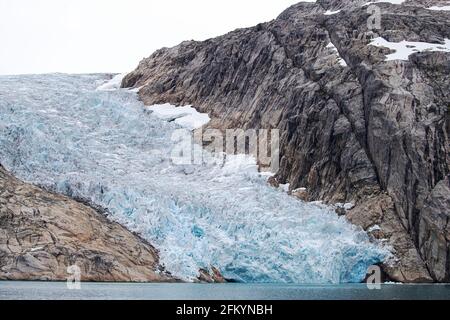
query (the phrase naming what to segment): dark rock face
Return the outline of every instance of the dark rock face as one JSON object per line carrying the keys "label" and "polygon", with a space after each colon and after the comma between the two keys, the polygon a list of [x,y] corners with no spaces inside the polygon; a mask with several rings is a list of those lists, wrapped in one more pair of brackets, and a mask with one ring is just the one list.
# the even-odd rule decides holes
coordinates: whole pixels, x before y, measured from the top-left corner
{"label": "dark rock face", "polygon": [[[139,67],[123,80],[123,87],[140,87],[140,96],[146,104],[169,103],[180,105],[192,104],[202,112],[208,112],[213,119],[209,126],[215,128],[269,129],[278,128],[282,130],[281,153],[281,168],[276,177],[279,183],[290,182],[292,188],[307,188],[308,200],[324,200],[330,202],[354,201],[357,205],[350,215],[351,220],[367,229],[377,224],[385,228],[385,236],[396,251],[399,262],[386,267],[392,279],[406,282],[429,281],[450,281],[449,216],[449,156],[450,54],[441,52],[422,52],[411,55],[408,61],[384,61],[390,49],[368,45],[373,37],[380,36],[391,42],[402,40],[441,43],[450,36],[450,12],[424,9],[433,5],[444,5],[443,1],[421,0],[406,1],[403,5],[377,3],[381,13],[380,30],[368,30],[369,14],[364,1],[320,0],[315,3],[300,3],[289,8],[275,20],[247,29],[239,29],[223,36],[202,42],[187,41],[176,47],[162,49],[140,62]],[[328,47],[331,41],[345,62],[340,64],[337,52]],[[338,14],[324,15],[324,11],[342,9]]]}
{"label": "dark rock face", "polygon": [[15,179],[0,166],[0,280],[39,280],[66,281],[70,275],[67,268],[74,265],[80,268],[81,281],[169,282],[174,280],[159,264],[158,252],[150,245],[118,224],[110,222],[106,217],[90,208],[66,197],[50,193]]}
{"label": "dark rock face", "polygon": [[428,263],[430,271],[432,276],[439,281],[448,281],[448,274],[450,259],[450,230],[449,226],[450,188],[449,178],[438,183],[426,200],[419,219],[419,229],[417,237],[419,241],[420,252]]}

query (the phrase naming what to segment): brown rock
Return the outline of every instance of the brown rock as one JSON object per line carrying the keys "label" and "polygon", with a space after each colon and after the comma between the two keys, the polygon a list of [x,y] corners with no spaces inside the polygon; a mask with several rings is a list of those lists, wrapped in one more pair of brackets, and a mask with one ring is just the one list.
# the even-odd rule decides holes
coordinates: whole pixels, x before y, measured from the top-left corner
{"label": "brown rock", "polygon": [[199,275],[198,279],[200,282],[209,283],[223,283],[227,282],[218,269],[212,266],[210,271],[204,269],[200,269],[199,271]]}
{"label": "brown rock", "polygon": [[66,197],[47,192],[39,188],[24,183],[13,177],[0,166],[0,280],[44,280],[63,281],[68,278],[67,268],[72,265],[77,265],[81,270],[81,281],[114,281],[147,282],[175,281],[170,275],[166,274],[160,265],[157,251],[149,244],[120,225],[109,221],[105,216],[90,208]]}

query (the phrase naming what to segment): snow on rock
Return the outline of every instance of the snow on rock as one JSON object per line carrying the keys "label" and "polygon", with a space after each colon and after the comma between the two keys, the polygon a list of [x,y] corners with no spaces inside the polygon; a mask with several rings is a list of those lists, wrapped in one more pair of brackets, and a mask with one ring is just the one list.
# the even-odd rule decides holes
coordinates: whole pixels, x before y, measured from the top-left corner
{"label": "snow on rock", "polygon": [[434,6],[427,8],[428,10],[443,11],[450,11],[450,6]]}
{"label": "snow on rock", "polygon": [[381,2],[395,4],[397,4],[398,5],[403,3],[407,0],[380,0],[375,2]]}
{"label": "snow on rock", "polygon": [[356,206],[352,203],[348,203],[344,204],[344,209],[346,210],[350,210],[354,208]]}
{"label": "snow on rock", "polygon": [[148,106],[147,109],[153,112],[159,118],[165,121],[174,122],[182,127],[192,130],[203,127],[205,125],[211,120],[208,114],[203,113],[199,113],[196,109],[191,106],[187,106],[177,107],[170,104],[163,104],[159,105]]}
{"label": "snow on rock", "polygon": [[280,184],[279,187],[282,191],[288,193],[290,189],[290,184],[288,183],[286,184]]}
{"label": "snow on rock", "polygon": [[113,91],[119,89],[120,89],[123,78],[128,74],[126,73],[122,73],[124,74],[119,74],[113,77],[112,79],[101,85],[96,89],[99,91]]}
{"label": "snow on rock", "polygon": [[365,4],[363,5],[366,6],[371,4],[380,3],[389,3],[398,5],[402,4],[407,0],[378,0],[376,1],[372,1]]}
{"label": "snow on rock", "polygon": [[326,15],[333,15],[338,13],[342,11],[341,10],[331,11],[332,10],[328,10],[323,14]]}
{"label": "snow on rock", "polygon": [[445,44],[437,44],[421,42],[412,42],[408,41],[394,42],[390,42],[381,37],[374,38],[369,45],[380,47],[386,47],[392,50],[395,50],[395,52],[386,56],[386,61],[399,60],[408,60],[409,56],[415,52],[432,51],[437,51],[450,52],[450,40],[445,38]]}
{"label": "snow on rock", "polygon": [[268,179],[275,176],[275,173],[274,173],[270,171],[260,171],[260,175],[267,178]]}
{"label": "snow on rock", "polygon": [[[309,204],[322,209],[329,208],[329,206],[322,201],[311,201],[313,202],[309,202]],[[335,211],[333,211],[333,214],[335,214]]]}
{"label": "snow on rock", "polygon": [[368,2],[362,5],[363,7],[378,3],[389,3],[398,5],[402,4],[407,0],[376,0],[378,1],[374,1]]}
{"label": "snow on rock", "polygon": [[341,66],[346,67],[348,66],[344,59],[340,56],[339,52],[332,42],[331,42],[325,47],[330,49],[337,54],[338,58],[338,62]]}
{"label": "snow on rock", "polygon": [[142,87],[141,85],[141,87],[129,89],[130,92],[138,93]]}
{"label": "snow on rock", "polygon": [[344,210],[348,211],[354,208],[356,206],[352,203],[336,203],[334,206],[337,208],[346,209]]}
{"label": "snow on rock", "polygon": [[375,225],[371,227],[370,227],[367,232],[370,233],[377,231],[381,231],[381,227],[379,225]]}

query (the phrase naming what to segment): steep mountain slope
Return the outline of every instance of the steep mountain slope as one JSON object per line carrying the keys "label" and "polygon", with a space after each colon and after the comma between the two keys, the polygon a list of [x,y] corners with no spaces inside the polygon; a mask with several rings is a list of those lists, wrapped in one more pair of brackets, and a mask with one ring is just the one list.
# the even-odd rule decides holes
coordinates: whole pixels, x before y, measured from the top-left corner
{"label": "steep mountain slope", "polygon": [[[449,155],[450,56],[448,44],[450,37],[450,15],[449,11],[425,9],[434,6],[444,5],[445,1],[406,1],[402,4],[376,3],[376,8],[367,6],[365,1],[318,0],[317,3],[300,3],[289,8],[273,21],[250,28],[236,30],[220,37],[201,42],[187,41],[173,48],[163,48],[142,61],[136,69],[125,77],[121,86],[139,88],[139,95],[145,104],[170,103],[181,105],[191,104],[212,117],[210,127],[222,129],[233,128],[281,128],[281,167],[276,176],[278,183],[291,183],[291,190],[300,187],[308,188],[307,200],[324,200],[332,203],[353,201],[358,205],[347,214],[350,220],[370,231],[374,238],[386,238],[394,248],[399,259],[395,265],[384,266],[391,279],[408,282],[429,281],[450,281],[450,218]],[[399,60],[388,60],[392,51],[385,47],[370,45],[376,39],[391,42],[408,41],[434,43],[440,50],[416,52]],[[407,42],[403,49],[415,49]],[[369,24],[374,19],[375,29]]]}

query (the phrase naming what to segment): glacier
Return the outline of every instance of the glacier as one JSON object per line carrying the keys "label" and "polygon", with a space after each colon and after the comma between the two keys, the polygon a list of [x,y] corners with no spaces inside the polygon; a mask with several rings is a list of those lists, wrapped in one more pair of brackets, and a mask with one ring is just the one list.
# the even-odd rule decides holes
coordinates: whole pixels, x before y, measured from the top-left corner
{"label": "glacier", "polygon": [[152,243],[160,252],[161,263],[175,276],[187,281],[193,281],[198,275],[200,269],[218,268],[227,279],[248,283],[332,284],[362,282],[368,267],[389,259],[390,251],[379,243],[373,243],[362,229],[352,225],[343,217],[338,217],[331,208],[313,203],[305,203],[267,184],[267,176],[259,174],[255,161],[248,157],[231,156],[225,165],[209,164],[194,166],[176,165],[171,161],[172,133],[180,128],[178,123],[165,121],[150,111],[140,102],[136,93],[125,89],[113,90],[95,90],[105,84],[111,76],[101,74],[81,75],[50,74],[46,75],[0,76],[0,163],[18,177],[26,181],[105,209],[110,219],[120,223]]}

